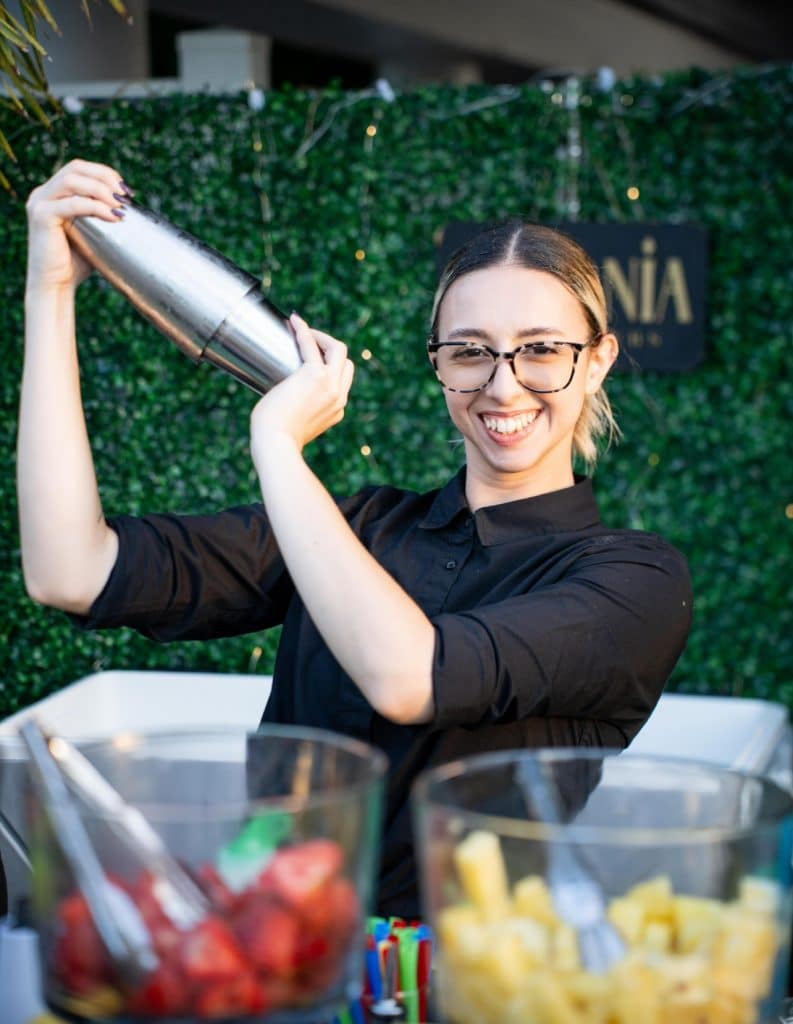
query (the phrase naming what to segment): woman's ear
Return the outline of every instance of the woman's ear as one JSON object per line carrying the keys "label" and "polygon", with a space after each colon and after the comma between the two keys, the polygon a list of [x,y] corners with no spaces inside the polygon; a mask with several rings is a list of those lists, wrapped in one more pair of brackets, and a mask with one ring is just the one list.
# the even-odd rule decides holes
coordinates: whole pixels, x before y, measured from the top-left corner
{"label": "woman's ear", "polygon": [[619,344],[616,337],[612,332],[603,335],[597,345],[588,349],[589,357],[587,365],[585,390],[587,394],[595,394],[599,389],[612,366],[616,360],[619,353]]}

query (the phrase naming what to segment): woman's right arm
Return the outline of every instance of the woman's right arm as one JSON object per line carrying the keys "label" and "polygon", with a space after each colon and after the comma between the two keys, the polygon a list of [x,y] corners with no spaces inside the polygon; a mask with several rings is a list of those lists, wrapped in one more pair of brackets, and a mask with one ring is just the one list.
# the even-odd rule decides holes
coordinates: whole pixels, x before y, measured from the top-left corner
{"label": "woman's right arm", "polygon": [[104,586],[117,556],[117,536],[106,524],[100,500],[81,399],[74,313],[74,291],[91,270],[69,244],[63,224],[75,216],[90,215],[116,223],[125,190],[118,173],[108,166],[73,160],[31,193],[27,205],[29,232],[27,280],[25,298],[25,346],[17,452],[17,479],[23,573],[28,594],[37,601],[75,613],[86,613]]}

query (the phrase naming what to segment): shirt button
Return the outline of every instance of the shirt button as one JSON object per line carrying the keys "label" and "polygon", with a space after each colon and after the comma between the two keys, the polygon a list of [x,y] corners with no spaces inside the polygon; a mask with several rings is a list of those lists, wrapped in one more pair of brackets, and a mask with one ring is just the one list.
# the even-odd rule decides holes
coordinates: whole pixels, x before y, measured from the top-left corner
{"label": "shirt button", "polygon": [[456,560],[450,560],[446,562],[445,568],[448,570],[452,570],[456,568],[457,564]]}

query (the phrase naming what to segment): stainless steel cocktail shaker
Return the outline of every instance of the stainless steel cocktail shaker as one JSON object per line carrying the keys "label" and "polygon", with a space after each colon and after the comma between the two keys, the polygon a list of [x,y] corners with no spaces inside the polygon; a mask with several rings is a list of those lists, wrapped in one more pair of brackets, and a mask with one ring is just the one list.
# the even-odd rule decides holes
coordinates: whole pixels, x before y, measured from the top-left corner
{"label": "stainless steel cocktail shaker", "polygon": [[125,204],[125,216],[115,224],[92,217],[75,218],[66,228],[73,246],[147,318],[193,360],[207,359],[261,394],[300,366],[301,359],[288,319],[263,296],[256,278],[201,241],[150,210],[131,202]]}

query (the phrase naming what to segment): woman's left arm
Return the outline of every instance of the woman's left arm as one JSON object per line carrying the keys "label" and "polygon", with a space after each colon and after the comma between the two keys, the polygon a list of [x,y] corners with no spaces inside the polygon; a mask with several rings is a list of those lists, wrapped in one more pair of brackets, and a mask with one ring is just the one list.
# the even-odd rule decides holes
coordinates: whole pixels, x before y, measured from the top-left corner
{"label": "woman's left arm", "polygon": [[330,495],[308,466],[301,453],[305,445],[342,419],[354,372],[345,345],[323,332],[313,331],[294,313],[291,320],[305,364],[262,398],[253,411],[251,423],[251,452],[261,485],[266,511],[286,566],[312,620],[338,662],[380,714],[397,723],[427,722],[433,717],[432,672],[435,638],[434,628],[422,610],[368,552],[350,528]]}

